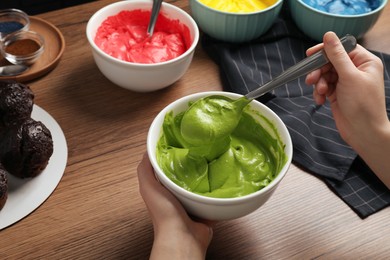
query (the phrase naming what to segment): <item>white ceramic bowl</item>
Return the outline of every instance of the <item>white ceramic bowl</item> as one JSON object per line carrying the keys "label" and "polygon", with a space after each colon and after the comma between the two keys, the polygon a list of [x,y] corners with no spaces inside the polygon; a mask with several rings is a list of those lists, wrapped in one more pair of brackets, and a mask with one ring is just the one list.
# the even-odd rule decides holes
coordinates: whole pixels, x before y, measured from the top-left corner
{"label": "white ceramic bowl", "polygon": [[276,0],[275,4],[261,11],[244,13],[237,13],[221,11],[207,6],[198,0],[189,0],[192,15],[198,24],[202,31],[214,38],[224,41],[238,43],[252,40],[262,35],[271,27],[281,11],[283,0]]}
{"label": "white ceramic bowl", "polygon": [[133,63],[117,59],[104,52],[95,44],[94,39],[97,31],[101,24],[107,17],[115,15],[124,10],[136,10],[138,9],[151,11],[152,5],[152,0],[134,0],[130,1],[123,1],[114,3],[104,7],[95,13],[90,19],[87,24],[86,33],[92,52],[94,59],[98,67],[102,74],[115,84],[121,87],[138,92],[147,92],[157,90],[171,85],[183,76],[189,67],[192,60],[195,48],[199,40],[199,31],[197,25],[190,15],[181,9],[173,5],[167,3],[163,3],[160,12],[172,20],[178,20],[183,24],[187,26],[190,32],[192,43],[185,53],[169,61],[152,64],[147,64]]}
{"label": "white ceramic bowl", "polygon": [[[156,149],[158,141],[162,133],[162,126],[165,116],[168,112],[173,111],[174,115],[186,110],[190,101],[195,101],[201,98],[211,95],[223,95],[235,99],[241,97],[241,95],[229,92],[212,91],[198,93],[183,97],[166,106],[155,118],[150,127],[147,139],[147,150],[149,158],[156,174],[161,183],[176,196],[190,214],[204,219],[213,220],[225,220],[238,218],[246,215],[256,210],[268,200],[279,184],[285,175],[291,163],[292,155],[292,144],[290,135],[285,125],[275,113],[263,104],[255,100],[250,103],[251,108],[259,112],[273,124],[281,140],[285,145],[285,152],[287,156],[287,161],[275,179],[266,187],[254,193],[245,196],[234,198],[215,198],[199,195],[191,192],[177,185],[166,176],[158,164],[156,157]],[[273,135],[275,130],[270,128],[268,124],[260,117],[256,117],[261,124]]]}

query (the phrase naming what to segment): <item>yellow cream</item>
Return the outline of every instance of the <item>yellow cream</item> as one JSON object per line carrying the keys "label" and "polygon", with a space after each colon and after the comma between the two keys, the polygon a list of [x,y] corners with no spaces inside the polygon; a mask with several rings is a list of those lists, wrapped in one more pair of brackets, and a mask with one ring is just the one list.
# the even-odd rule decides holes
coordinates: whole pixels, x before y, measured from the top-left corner
{"label": "yellow cream", "polygon": [[211,8],[216,9],[222,11],[236,13],[246,13],[259,11],[267,8],[273,5],[278,0],[198,0],[202,3]]}

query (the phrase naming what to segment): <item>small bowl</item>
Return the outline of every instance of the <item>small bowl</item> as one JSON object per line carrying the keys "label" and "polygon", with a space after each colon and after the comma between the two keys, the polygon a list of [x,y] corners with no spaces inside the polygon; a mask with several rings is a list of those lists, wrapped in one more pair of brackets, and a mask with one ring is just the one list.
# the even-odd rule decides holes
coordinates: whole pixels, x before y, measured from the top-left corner
{"label": "small bowl", "polygon": [[371,29],[376,22],[387,3],[387,0],[381,0],[379,7],[372,11],[367,13],[356,15],[346,15],[334,14],[319,10],[308,5],[301,0],[292,0],[288,1],[290,10],[292,17],[299,29],[311,38],[319,42],[322,42],[324,34],[329,31],[333,31],[340,37],[350,34],[354,36],[358,39],[364,36],[365,33]]}
{"label": "small bowl", "polygon": [[[148,155],[157,177],[162,184],[175,195],[189,213],[202,219],[215,220],[225,220],[239,218],[251,213],[264,204],[270,197],[286,174],[291,163],[292,155],[292,145],[291,138],[286,126],[274,112],[260,102],[253,100],[249,105],[252,110],[256,111],[253,115],[260,124],[273,136],[278,135],[282,143],[285,145],[284,150],[287,157],[287,161],[272,182],[262,189],[253,193],[241,197],[231,198],[217,198],[209,197],[193,193],[179,186],[166,176],[157,162],[156,155],[157,144],[162,134],[162,127],[166,113],[173,111],[174,116],[175,115],[188,109],[189,103],[210,95],[222,95],[232,99],[236,99],[243,96],[234,93],[217,91],[210,91],[193,94],[183,97],[166,106],[155,118],[150,126],[147,138],[147,149]],[[273,127],[268,126],[270,121],[273,125]],[[263,117],[257,115],[260,113]]]}
{"label": "small bowl", "polygon": [[87,24],[86,33],[92,52],[95,61],[99,69],[103,75],[115,84],[126,89],[138,92],[149,92],[164,88],[169,86],[181,78],[190,66],[196,46],[199,40],[199,31],[197,25],[190,15],[181,9],[173,5],[163,2],[160,11],[161,14],[172,20],[177,20],[188,28],[191,44],[185,52],[176,58],[163,62],[149,64],[135,63],[121,60],[113,57],[101,50],[94,41],[96,33],[102,23],[107,17],[115,15],[124,10],[144,10],[151,11],[152,5],[152,0],[135,0],[127,1],[117,2],[104,7],[95,13],[90,19]]}
{"label": "small bowl", "polygon": [[44,50],[45,41],[43,37],[39,34],[33,31],[18,31],[20,32],[12,33],[7,35],[2,39],[1,46],[1,53],[5,59],[7,59],[10,63],[15,64],[31,65],[37,61],[42,54]]}
{"label": "small bowl", "polygon": [[278,0],[271,6],[261,11],[246,13],[238,13],[226,12],[211,8],[197,0],[189,0],[192,15],[198,24],[198,25],[203,32],[216,39],[228,42],[238,43],[252,40],[262,35],[273,25],[281,10],[283,2],[282,0]]}
{"label": "small bowl", "polygon": [[0,10],[0,39],[4,38],[6,35],[12,33],[22,31],[27,31],[29,30],[30,22],[29,16],[24,12],[20,10],[16,9],[2,9],[4,10]]}

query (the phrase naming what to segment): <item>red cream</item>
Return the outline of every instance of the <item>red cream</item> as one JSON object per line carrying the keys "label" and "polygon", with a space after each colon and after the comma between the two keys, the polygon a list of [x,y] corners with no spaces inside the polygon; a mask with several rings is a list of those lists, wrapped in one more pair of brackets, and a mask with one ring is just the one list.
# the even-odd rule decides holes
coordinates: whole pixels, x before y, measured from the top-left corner
{"label": "red cream", "polygon": [[148,37],[147,33],[147,29],[151,13],[151,11],[137,10],[131,11],[122,11],[116,15],[108,17],[101,25],[98,29],[95,38],[95,42],[99,48],[109,55],[122,60],[137,63],[157,63],[167,61],[176,58],[185,52],[191,45],[191,39],[188,27],[177,20],[171,20],[161,13],[159,14],[152,37]]}

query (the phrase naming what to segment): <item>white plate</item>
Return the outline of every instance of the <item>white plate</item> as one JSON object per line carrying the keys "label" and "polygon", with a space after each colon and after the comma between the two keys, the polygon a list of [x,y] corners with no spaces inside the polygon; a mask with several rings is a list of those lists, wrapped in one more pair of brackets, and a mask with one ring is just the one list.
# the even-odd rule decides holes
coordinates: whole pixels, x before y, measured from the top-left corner
{"label": "white plate", "polygon": [[41,121],[50,131],[52,135],[54,151],[45,170],[36,177],[27,179],[20,179],[8,174],[8,198],[2,210],[0,210],[0,230],[20,220],[28,215],[41,205],[51,194],[55,190],[63,175],[67,162],[68,151],[65,137],[61,128],[52,116],[38,106],[34,105],[32,114],[32,118],[37,121]]}

